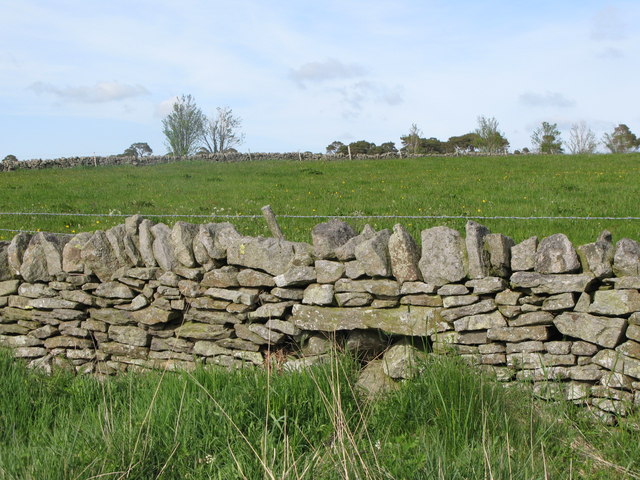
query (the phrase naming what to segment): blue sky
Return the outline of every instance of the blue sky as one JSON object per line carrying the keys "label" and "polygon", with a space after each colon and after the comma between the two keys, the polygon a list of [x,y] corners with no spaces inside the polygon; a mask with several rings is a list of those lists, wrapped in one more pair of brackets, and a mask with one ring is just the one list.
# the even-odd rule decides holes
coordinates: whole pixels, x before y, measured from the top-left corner
{"label": "blue sky", "polygon": [[640,104],[637,87],[640,76],[640,1],[577,0],[533,1],[513,0],[277,1],[124,0],[96,1],[0,0],[0,158],[13,153],[20,159],[117,154],[134,142],[148,142],[156,154],[166,153],[161,123],[176,96],[191,93],[205,114],[212,115],[218,106],[230,106],[242,119],[246,140],[239,150],[252,152],[321,151],[334,140],[396,141],[416,122],[426,137],[446,138],[474,130],[479,115],[496,117],[514,149],[529,146],[531,133],[542,121],[557,123],[566,140],[571,124],[584,120],[600,136],[622,122],[640,135]]}

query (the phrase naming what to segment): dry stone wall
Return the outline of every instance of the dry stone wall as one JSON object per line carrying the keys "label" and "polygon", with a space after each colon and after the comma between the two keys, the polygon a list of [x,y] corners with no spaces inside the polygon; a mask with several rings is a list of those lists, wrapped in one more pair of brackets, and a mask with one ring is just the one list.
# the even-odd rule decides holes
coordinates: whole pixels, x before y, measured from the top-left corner
{"label": "dry stone wall", "polygon": [[45,370],[56,366],[82,373],[105,375],[133,369],[193,369],[198,362],[229,367],[260,366],[277,359],[281,368],[296,369],[326,360],[333,347],[356,352],[364,366],[358,385],[369,395],[396,387],[398,381],[415,375],[420,356],[455,353],[506,381],[530,381],[537,396],[588,404],[603,415],[624,414],[640,402],[640,243],[626,238],[614,243],[606,231],[594,243],[575,248],[563,233],[540,239],[533,237],[519,243],[470,220],[463,235],[445,226],[423,230],[420,246],[400,224],[389,230],[376,231],[367,225],[360,234],[338,219],[315,226],[311,245],[272,238],[242,236],[230,223],[195,225],[179,221],[172,227],[135,216],[110,230],[70,235],[20,233],[9,242],[0,242],[0,345],[12,348],[15,356]]}

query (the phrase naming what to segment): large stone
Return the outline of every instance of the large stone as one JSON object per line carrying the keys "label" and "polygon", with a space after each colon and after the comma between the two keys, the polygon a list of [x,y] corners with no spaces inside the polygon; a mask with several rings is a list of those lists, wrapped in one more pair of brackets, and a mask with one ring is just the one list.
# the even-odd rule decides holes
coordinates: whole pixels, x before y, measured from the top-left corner
{"label": "large stone", "polygon": [[416,336],[425,336],[436,332],[440,327],[437,316],[438,309],[427,307],[413,307],[404,306],[387,309],[374,309],[363,307],[357,307],[345,309],[339,308],[300,305],[294,305],[291,320],[295,325],[304,330],[310,330],[332,332],[338,330],[348,330],[374,328],[393,334]]}
{"label": "large stone", "polygon": [[227,260],[229,264],[243,266],[264,271],[272,275],[279,275],[286,272],[295,256],[295,250],[294,243],[281,239],[257,237],[241,237],[227,246]]}
{"label": "large stone", "polygon": [[360,262],[367,276],[374,277],[387,277],[391,275],[391,266],[388,248],[391,233],[386,229],[378,232],[369,239],[361,243],[355,247],[355,254],[356,260]]}
{"label": "large stone", "polygon": [[180,313],[175,311],[168,311],[151,306],[144,309],[135,311],[130,313],[130,318],[139,323],[150,325],[154,325],[167,323],[177,319],[180,317]]}
{"label": "large stone", "polygon": [[592,362],[614,372],[622,373],[640,380],[640,360],[632,358],[610,349],[605,349],[598,352],[593,358]]}
{"label": "large stone", "polygon": [[533,236],[515,245],[511,249],[511,267],[512,271],[526,271],[533,270],[535,266],[536,253],[538,242],[537,236]]}
{"label": "large stone", "polygon": [[108,331],[109,338],[119,343],[137,346],[148,346],[150,341],[149,335],[147,331],[139,327],[131,326],[112,325]]}
{"label": "large stone", "polygon": [[226,266],[206,272],[201,282],[201,286],[206,287],[226,288],[239,286],[238,276],[239,272],[237,268],[232,266]]}
{"label": "large stone", "polygon": [[351,238],[345,243],[335,249],[335,257],[342,262],[353,260],[356,258],[355,253],[355,248],[360,244],[374,236],[376,232],[369,224],[366,224],[360,234]]}
{"label": "large stone", "polygon": [[315,282],[317,277],[314,267],[309,266],[292,266],[283,273],[274,277],[274,281],[277,287],[283,288],[284,287],[299,287],[308,285]]}
{"label": "large stone", "polygon": [[614,255],[613,271],[617,277],[630,276],[640,276],[640,244],[636,241],[626,238],[624,238],[617,242]]}
{"label": "large stone", "polygon": [[193,322],[186,322],[175,330],[175,336],[179,338],[190,338],[198,340],[217,340],[227,338],[229,338],[232,330],[221,325],[206,324]]}
{"label": "large stone", "polygon": [[44,344],[47,349],[66,348],[78,349],[91,348],[93,344],[92,340],[88,339],[74,337],[68,336],[55,336],[57,337],[52,337],[45,340]]}
{"label": "large stone", "polygon": [[75,309],[79,307],[79,304],[75,302],[66,300],[59,298],[38,298],[36,299],[31,299],[28,303],[29,307],[31,308],[48,310],[59,309]]}
{"label": "large stone", "polygon": [[621,342],[628,322],[621,318],[611,318],[596,316],[586,313],[566,312],[554,318],[554,323],[557,329],[564,335],[570,336],[600,345],[606,348],[613,348]]}
{"label": "large stone", "polygon": [[154,223],[147,219],[143,219],[138,226],[139,252],[146,267],[155,267],[158,265],[153,252],[153,245],[154,237],[151,229],[154,225]]}
{"label": "large stone", "polygon": [[122,267],[104,231],[98,230],[91,237],[84,245],[81,251],[81,257],[82,261],[87,267],[91,271],[103,282],[109,281],[117,270]]}
{"label": "large stone", "polygon": [[339,293],[335,294],[336,301],[340,307],[359,307],[371,305],[373,298],[372,294],[366,293],[362,293],[346,292],[344,293]]}
{"label": "large stone", "polygon": [[535,341],[545,341],[549,339],[550,332],[548,326],[527,326],[523,327],[498,327],[487,329],[487,339],[494,341],[512,342]]}
{"label": "large stone", "polygon": [[620,315],[626,315],[635,312],[640,311],[640,293],[636,290],[604,290],[595,292],[593,302],[588,308],[589,313],[615,316]]}
{"label": "large stone", "polygon": [[482,314],[467,316],[454,321],[454,327],[456,331],[464,331],[483,330],[496,327],[506,327],[507,323],[505,319],[499,311],[495,311],[488,314]]}
{"label": "large stone", "polygon": [[452,322],[462,317],[475,315],[492,312],[497,309],[497,305],[493,299],[486,299],[474,304],[442,310],[439,314],[447,321]]}
{"label": "large stone", "polygon": [[195,267],[197,264],[194,255],[193,246],[194,240],[200,230],[200,226],[180,221],[175,223],[171,231],[170,240],[175,252],[175,256],[178,262],[187,267]]}
{"label": "large stone", "polygon": [[0,281],[10,280],[15,276],[9,264],[8,257],[8,248],[11,243],[0,241]]}
{"label": "large stone", "polygon": [[465,226],[466,236],[465,241],[468,259],[469,278],[474,279],[483,278],[489,274],[489,256],[484,247],[484,243],[485,237],[491,232],[488,228],[474,221],[469,220]]}
{"label": "large stone", "polygon": [[467,272],[466,257],[464,253],[464,242],[457,231],[448,227],[442,226],[428,229],[422,231],[422,256],[419,263],[419,267],[425,282],[437,285],[443,285],[460,281],[465,277]]}
{"label": "large stone", "polygon": [[330,305],[333,303],[334,295],[334,286],[330,284],[311,284],[305,290],[302,302],[303,304],[320,305]]}
{"label": "large stone", "polygon": [[235,324],[241,321],[239,317],[231,313],[224,311],[213,311],[190,309],[184,316],[184,321],[195,321],[205,323],[224,325],[225,324]]}
{"label": "large stone", "polygon": [[94,295],[106,298],[125,299],[130,299],[135,297],[136,295],[129,287],[117,281],[101,283],[95,291]]}
{"label": "large stone", "polygon": [[417,281],[422,279],[419,267],[420,252],[414,239],[402,225],[396,224],[393,228],[393,233],[390,237],[388,243],[388,248],[391,266],[392,274],[400,283]]}
{"label": "large stone", "polygon": [[24,254],[29,244],[32,237],[32,233],[20,232],[12,239],[7,248],[7,260],[10,270],[13,275],[19,275],[23,259]]}
{"label": "large stone", "polygon": [[7,280],[0,282],[0,297],[17,294],[20,284],[20,280]]}
{"label": "large stone", "polygon": [[335,284],[335,292],[341,292],[364,293],[369,293],[373,295],[391,297],[399,295],[400,288],[398,282],[394,280],[382,279],[360,280],[339,279]]}
{"label": "large stone", "polygon": [[258,295],[240,291],[217,288],[209,288],[203,293],[211,297],[249,306],[253,306],[256,302],[258,298]]}
{"label": "large stone", "polygon": [[62,258],[64,246],[71,240],[72,235],[63,235],[41,232],[34,235],[31,239],[27,248],[24,253],[21,269],[21,275],[25,281],[33,283],[37,281],[41,281],[45,282],[53,279],[55,275],[62,272]]}
{"label": "large stone", "polygon": [[352,227],[346,223],[337,219],[333,219],[328,222],[318,224],[313,229],[311,233],[315,256],[319,259],[327,259],[336,258],[335,250],[357,234]]}
{"label": "large stone", "polygon": [[122,224],[113,227],[105,232],[107,238],[112,247],[113,251],[121,266],[129,267],[136,266],[136,263],[132,262],[130,258],[127,254],[125,244],[126,230],[125,226]]}
{"label": "large stone", "polygon": [[514,246],[514,242],[511,238],[501,234],[489,234],[485,236],[484,247],[488,254],[489,262],[489,274],[493,276],[502,277],[506,277],[510,274],[511,254],[511,248]]}
{"label": "large stone", "polygon": [[91,238],[93,234],[88,232],[84,232],[76,235],[64,246],[63,255],[62,267],[65,272],[76,273],[84,273],[84,263],[82,257],[82,250],[86,244]]}
{"label": "large stone", "polygon": [[165,271],[172,271],[179,263],[176,257],[171,241],[171,231],[168,226],[162,223],[160,223],[151,227],[151,231],[154,237],[152,249],[154,257],[158,265]]}
{"label": "large stone", "polygon": [[555,234],[543,239],[540,243],[537,250],[535,258],[535,271],[544,274],[571,273],[580,271],[580,263],[576,251],[566,235],[562,234]]}
{"label": "large stone", "polygon": [[398,389],[400,385],[390,378],[385,372],[382,360],[373,360],[367,364],[360,374],[358,379],[355,384],[355,389],[368,399],[375,399],[385,394]]}
{"label": "large stone", "polygon": [[343,263],[339,262],[324,260],[315,260],[315,267],[317,278],[317,282],[323,284],[334,283],[344,275],[345,271],[345,267]]}
{"label": "large stone", "polygon": [[292,306],[290,302],[280,302],[278,303],[268,303],[259,307],[254,311],[249,313],[249,319],[253,321],[259,320],[263,320],[275,318],[282,318],[285,314],[288,308]]}
{"label": "large stone", "polygon": [[255,270],[249,269],[243,269],[237,273],[237,281],[240,286],[247,287],[256,287],[260,288],[265,287],[272,287],[276,286],[275,284],[274,277],[266,273]]}
{"label": "large stone", "polygon": [[409,342],[401,341],[388,349],[383,356],[382,360],[384,373],[390,377],[396,379],[405,379],[414,377],[418,372],[421,366],[419,362],[424,361],[424,354]]}
{"label": "large stone", "polygon": [[605,230],[600,235],[596,242],[580,246],[576,249],[581,259],[585,271],[589,271],[593,273],[596,278],[602,278],[611,277],[613,274],[612,264],[614,256],[614,250],[611,233]]}
{"label": "large stone", "polygon": [[196,262],[201,265],[206,265],[213,260],[219,260],[226,257],[226,249],[218,248],[215,243],[216,232],[218,227],[216,223],[211,223],[207,224],[198,225],[198,231],[193,239],[193,253]]}
{"label": "large stone", "polygon": [[591,285],[595,278],[593,273],[544,275],[536,272],[530,272],[518,271],[511,276],[510,281],[513,288],[526,288],[531,289],[534,294],[544,293],[547,294],[554,294],[575,292],[580,293],[584,291]]}

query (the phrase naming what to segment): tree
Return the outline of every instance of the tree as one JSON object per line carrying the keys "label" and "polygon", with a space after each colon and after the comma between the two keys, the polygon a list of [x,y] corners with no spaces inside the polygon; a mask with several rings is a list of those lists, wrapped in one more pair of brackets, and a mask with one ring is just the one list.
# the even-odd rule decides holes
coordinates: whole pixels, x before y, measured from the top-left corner
{"label": "tree", "polygon": [[572,154],[591,154],[595,153],[598,143],[594,133],[583,120],[582,122],[572,125],[569,136],[569,141],[565,143]]}
{"label": "tree", "polygon": [[477,148],[483,153],[494,154],[506,153],[510,144],[502,132],[499,131],[499,125],[497,121],[494,117],[488,118],[484,116],[480,116],[478,119],[478,127],[474,132],[477,136],[475,146]]}
{"label": "tree", "polygon": [[534,147],[539,153],[548,154],[559,154],[563,152],[562,145],[562,141],[560,138],[561,133],[557,128],[557,124],[551,124],[548,122],[542,122],[541,126],[534,131],[531,137],[532,143]]}
{"label": "tree", "polygon": [[206,119],[202,138],[209,153],[223,153],[242,144],[244,140],[244,134],[240,132],[242,122],[241,118],[234,115],[232,109],[228,107],[217,107],[217,116]]}
{"label": "tree", "polygon": [[172,112],[167,115],[163,120],[163,132],[166,137],[168,146],[172,155],[185,157],[195,153],[203,136],[207,119],[200,109],[195,103],[194,98],[190,95],[182,95],[173,105]]}
{"label": "tree", "polygon": [[415,123],[411,125],[409,132],[406,136],[401,137],[402,146],[401,150],[409,154],[415,154],[419,153],[420,143],[422,132]]}
{"label": "tree", "polygon": [[132,156],[138,159],[146,155],[151,155],[153,152],[147,143],[141,142],[137,142],[139,143],[134,143],[123,152],[122,156]]}
{"label": "tree", "polygon": [[394,142],[385,142],[380,145],[380,146],[376,147],[377,153],[383,154],[388,153],[392,153],[394,154],[398,152]]}
{"label": "tree", "polygon": [[453,153],[469,153],[474,152],[476,148],[475,146],[478,141],[478,135],[475,133],[468,133],[463,135],[450,137],[447,142],[448,146],[447,150]]}
{"label": "tree", "polygon": [[636,150],[640,145],[640,140],[632,133],[627,125],[623,124],[619,124],[611,134],[604,134],[603,141],[604,145],[613,153],[627,153]]}
{"label": "tree", "polygon": [[8,154],[10,155],[5,156],[3,160],[1,161],[4,163],[9,163],[18,162],[18,160],[16,156],[12,154]]}
{"label": "tree", "polygon": [[438,139],[434,137],[427,138],[421,138],[419,144],[418,153],[431,154],[443,154],[447,152],[447,143],[443,142]]}
{"label": "tree", "polygon": [[339,141],[334,141],[326,147],[326,153],[329,154],[334,154],[338,153],[342,146],[343,147],[344,147],[344,143]]}

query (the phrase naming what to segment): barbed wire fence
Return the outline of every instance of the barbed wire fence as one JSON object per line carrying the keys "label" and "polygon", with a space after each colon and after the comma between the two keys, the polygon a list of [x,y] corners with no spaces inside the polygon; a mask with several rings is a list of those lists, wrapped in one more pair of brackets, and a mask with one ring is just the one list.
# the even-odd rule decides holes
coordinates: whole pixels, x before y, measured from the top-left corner
{"label": "barbed wire fence", "polygon": [[[639,221],[640,217],[636,216],[625,216],[621,217],[611,216],[511,216],[489,215],[366,215],[362,214],[342,215],[329,214],[325,215],[317,214],[309,215],[275,214],[275,218],[290,219],[314,219],[318,220],[325,219],[386,219],[437,220],[521,220],[525,221],[532,220],[588,221]],[[0,212],[0,216],[37,216],[70,217],[126,218],[137,214],[110,213],[58,212]],[[235,215],[229,214],[161,214],[150,213],[146,214],[138,214],[144,217],[167,218],[211,219],[209,220],[222,219],[228,220],[235,219],[258,219],[264,216],[260,214],[239,214]],[[39,231],[0,228],[0,232],[35,233]],[[53,233],[64,233],[62,232],[49,232]]]}

